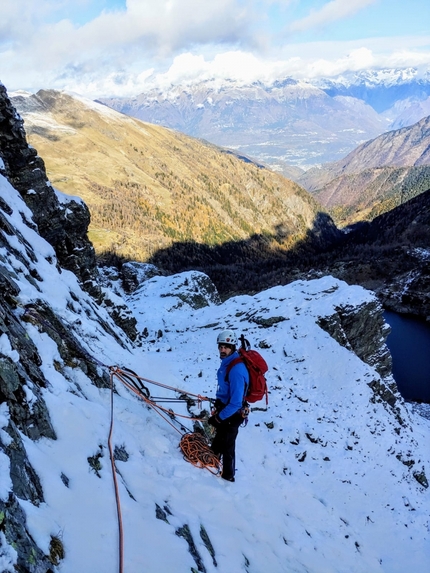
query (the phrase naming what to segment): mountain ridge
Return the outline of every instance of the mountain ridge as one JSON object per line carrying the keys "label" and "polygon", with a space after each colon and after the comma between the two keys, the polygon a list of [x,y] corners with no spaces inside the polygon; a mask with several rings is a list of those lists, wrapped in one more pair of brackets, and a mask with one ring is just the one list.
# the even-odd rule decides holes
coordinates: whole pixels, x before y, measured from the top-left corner
{"label": "mountain ridge", "polygon": [[402,128],[385,133],[361,145],[341,160],[336,162],[312,169],[300,176],[297,181],[314,194],[323,205],[332,212],[337,222],[344,225],[362,219],[369,220],[424,191],[430,188],[430,115],[411,126]]}
{"label": "mountain ridge", "polygon": [[369,106],[357,100],[353,109],[349,98],[330,97],[321,89],[307,82],[287,81],[267,86],[261,83],[248,85],[221,85],[205,82],[192,86],[174,86],[167,92],[157,89],[133,98],[100,98],[101,102],[131,116],[179,130],[195,137],[200,137],[222,146],[237,150],[282,172],[285,165],[300,166],[328,161],[330,157],[339,156],[349,149],[385,130],[388,121],[381,117]]}

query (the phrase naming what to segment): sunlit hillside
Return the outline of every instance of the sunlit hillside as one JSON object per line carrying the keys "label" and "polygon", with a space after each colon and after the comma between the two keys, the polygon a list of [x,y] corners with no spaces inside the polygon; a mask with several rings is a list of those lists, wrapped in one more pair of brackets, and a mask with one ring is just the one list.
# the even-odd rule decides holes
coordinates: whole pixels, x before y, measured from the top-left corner
{"label": "sunlit hillside", "polygon": [[309,170],[296,180],[314,195],[319,202],[327,208],[338,225],[343,226],[363,220],[371,221],[376,217],[391,210],[412,198],[430,189],[430,115],[410,126],[387,132],[372,140],[365,142],[339,161]]}
{"label": "sunlit hillside", "polygon": [[23,118],[28,139],[45,161],[48,175],[54,186],[65,193],[82,197],[91,210],[90,238],[98,252],[109,251],[143,260],[159,249],[178,241],[193,241],[214,245],[230,240],[245,239],[256,233],[271,237],[278,248],[291,246],[311,228],[319,207],[310,195],[296,184],[282,176],[210,144],[164,128],[133,119],[91,101],[51,90],[40,91],[35,95],[15,94],[12,101]]}

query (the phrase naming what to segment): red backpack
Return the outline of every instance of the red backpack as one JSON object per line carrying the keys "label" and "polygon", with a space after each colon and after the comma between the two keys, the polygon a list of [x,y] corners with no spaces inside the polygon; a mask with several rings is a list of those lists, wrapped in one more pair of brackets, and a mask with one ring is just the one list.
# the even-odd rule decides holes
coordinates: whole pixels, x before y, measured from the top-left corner
{"label": "red backpack", "polygon": [[268,403],[268,389],[265,374],[268,370],[268,366],[265,360],[258,351],[252,350],[249,341],[245,339],[243,333],[240,338],[241,346],[238,350],[240,356],[234,360],[227,366],[226,377],[227,381],[229,373],[236,364],[243,362],[248,370],[249,376],[249,384],[243,400],[252,403],[262,400],[265,395],[266,399],[266,406]]}

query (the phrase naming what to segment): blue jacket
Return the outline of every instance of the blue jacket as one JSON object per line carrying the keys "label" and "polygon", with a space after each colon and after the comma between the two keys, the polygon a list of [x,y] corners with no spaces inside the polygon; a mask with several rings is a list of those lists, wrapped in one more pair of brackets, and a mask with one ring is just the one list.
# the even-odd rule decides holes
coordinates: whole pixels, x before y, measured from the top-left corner
{"label": "blue jacket", "polygon": [[216,394],[216,398],[220,400],[226,406],[218,415],[221,420],[228,418],[242,408],[245,392],[249,382],[249,376],[247,368],[243,362],[236,364],[231,370],[228,377],[228,381],[225,380],[226,376],[226,370],[229,363],[239,357],[239,353],[236,351],[229,356],[223,359],[217,373],[218,385]]}

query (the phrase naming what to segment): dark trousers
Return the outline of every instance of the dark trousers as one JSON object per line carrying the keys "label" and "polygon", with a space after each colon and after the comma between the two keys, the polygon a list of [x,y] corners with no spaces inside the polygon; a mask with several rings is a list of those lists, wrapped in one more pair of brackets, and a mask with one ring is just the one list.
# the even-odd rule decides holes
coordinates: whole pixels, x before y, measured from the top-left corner
{"label": "dark trousers", "polygon": [[217,428],[216,433],[211,445],[211,448],[215,455],[222,457],[222,462],[223,466],[222,477],[228,480],[234,478],[235,472],[235,444],[239,427],[243,420],[241,413],[240,412],[235,414],[226,420]]}

